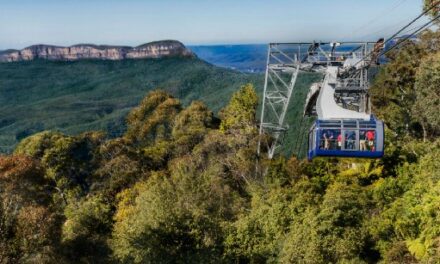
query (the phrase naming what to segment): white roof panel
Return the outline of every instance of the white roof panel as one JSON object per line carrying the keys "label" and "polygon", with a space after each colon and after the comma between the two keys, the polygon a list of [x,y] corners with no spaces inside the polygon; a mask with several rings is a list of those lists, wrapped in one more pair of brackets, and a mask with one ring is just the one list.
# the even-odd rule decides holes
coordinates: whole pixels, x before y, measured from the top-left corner
{"label": "white roof panel", "polygon": [[338,105],[334,99],[334,95],[335,91],[334,86],[337,80],[338,67],[328,67],[325,78],[318,97],[317,102],[316,108],[319,119],[325,119],[323,120],[332,119],[353,119],[370,120],[371,116],[368,114],[350,110],[344,108]]}

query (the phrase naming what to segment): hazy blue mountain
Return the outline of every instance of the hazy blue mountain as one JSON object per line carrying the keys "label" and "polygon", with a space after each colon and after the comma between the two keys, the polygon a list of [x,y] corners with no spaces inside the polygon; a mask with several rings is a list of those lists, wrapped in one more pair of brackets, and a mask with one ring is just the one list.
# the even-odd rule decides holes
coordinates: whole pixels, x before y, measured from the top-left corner
{"label": "hazy blue mountain", "polygon": [[224,45],[202,46],[188,46],[198,57],[217,66],[238,70],[244,72],[264,72],[267,56],[267,45],[259,44],[253,45]]}

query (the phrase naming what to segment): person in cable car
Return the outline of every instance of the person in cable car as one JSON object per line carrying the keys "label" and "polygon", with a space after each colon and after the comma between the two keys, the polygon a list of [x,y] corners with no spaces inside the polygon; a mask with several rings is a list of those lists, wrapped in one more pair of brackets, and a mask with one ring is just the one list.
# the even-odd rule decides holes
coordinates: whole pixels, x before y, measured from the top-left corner
{"label": "person in cable car", "polygon": [[368,145],[370,149],[370,151],[374,151],[375,149],[374,145],[375,145],[374,143],[375,135],[374,131],[371,130],[367,131],[366,136],[366,137],[368,141]]}
{"label": "person in cable car", "polygon": [[345,149],[348,150],[355,150],[356,132],[354,131],[345,131]]}
{"label": "person in cable car", "polygon": [[373,61],[376,65],[380,65],[380,54],[383,50],[385,46],[384,47],[385,43],[384,38],[380,38],[376,43],[374,46],[372,54],[372,63]]}
{"label": "person in cable car", "polygon": [[325,150],[329,150],[331,145],[330,141],[333,137],[332,133],[330,132],[332,131],[328,131],[324,130],[322,135],[323,135],[324,148]]}
{"label": "person in cable car", "polygon": [[365,151],[367,150],[366,143],[366,138],[365,131],[361,130],[360,133],[360,142],[359,140],[360,146],[360,151]]}
{"label": "person in cable car", "polygon": [[337,138],[338,149],[339,151],[342,147],[342,134],[339,134]]}

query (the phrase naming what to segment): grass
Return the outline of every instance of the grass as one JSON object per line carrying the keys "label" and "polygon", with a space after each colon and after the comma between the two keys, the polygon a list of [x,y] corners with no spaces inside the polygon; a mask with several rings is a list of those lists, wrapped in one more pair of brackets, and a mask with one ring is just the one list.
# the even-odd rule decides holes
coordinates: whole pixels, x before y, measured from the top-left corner
{"label": "grass", "polygon": [[[202,100],[216,113],[228,102],[231,94],[244,84],[252,82],[261,96],[264,79],[264,75],[242,73],[217,67],[195,58],[168,58],[160,59],[109,61],[86,60],[71,62],[38,60],[25,62],[0,63],[0,152],[6,153],[11,152],[16,144],[24,137],[43,130],[55,130],[70,134],[76,134],[91,130],[106,130],[111,137],[119,135],[125,131],[125,117],[132,107],[136,106],[147,93],[154,89],[164,89],[180,99],[185,106],[193,100]],[[302,111],[302,105],[310,83],[316,79],[316,75],[301,75],[287,117],[290,127],[283,153],[289,154],[296,150],[292,146],[299,131],[298,125]]]}

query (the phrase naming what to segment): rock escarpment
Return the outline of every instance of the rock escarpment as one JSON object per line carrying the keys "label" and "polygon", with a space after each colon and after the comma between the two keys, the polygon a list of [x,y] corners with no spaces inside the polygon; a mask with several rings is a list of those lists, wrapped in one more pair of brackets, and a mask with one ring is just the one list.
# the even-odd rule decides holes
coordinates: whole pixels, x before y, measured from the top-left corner
{"label": "rock escarpment", "polygon": [[125,59],[142,59],[146,58],[179,57],[194,57],[195,55],[180,42],[172,40],[167,40],[165,41],[158,41],[145,44],[136,47],[120,46],[115,46],[84,44],[80,44],[68,47],[64,47],[47,45],[35,45],[19,50],[9,50],[0,52],[0,62],[4,62],[25,61],[37,59],[60,60],[70,61],[84,59],[120,60]]}

